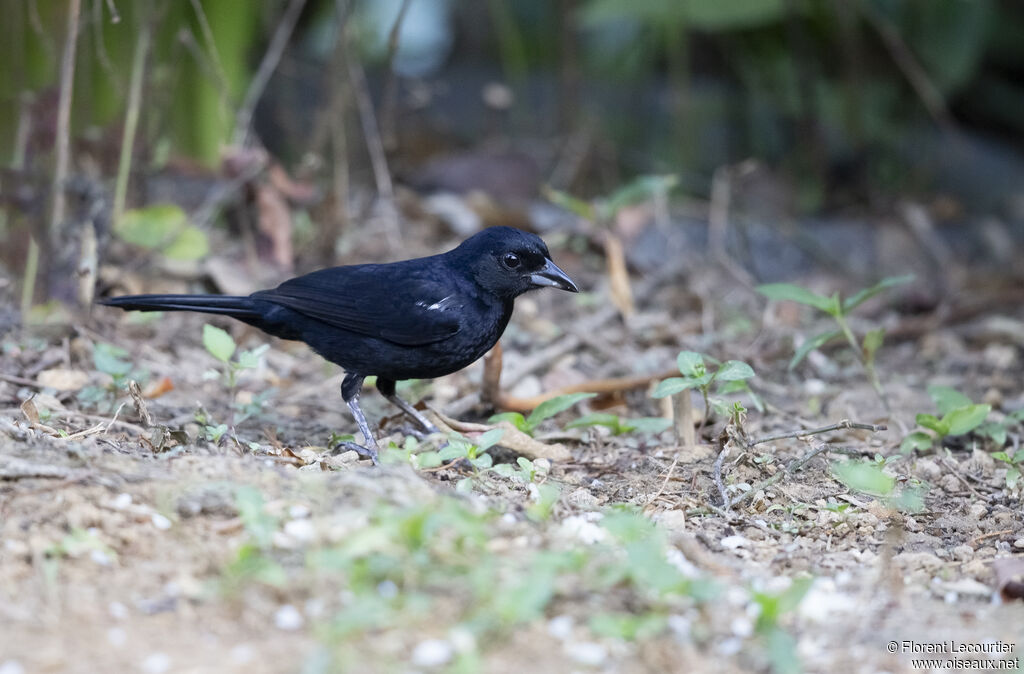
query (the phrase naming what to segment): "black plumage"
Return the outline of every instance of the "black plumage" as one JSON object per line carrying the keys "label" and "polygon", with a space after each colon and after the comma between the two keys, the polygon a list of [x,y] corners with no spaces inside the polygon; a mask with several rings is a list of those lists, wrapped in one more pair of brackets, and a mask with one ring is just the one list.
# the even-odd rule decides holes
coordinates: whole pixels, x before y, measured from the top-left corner
{"label": "black plumage", "polygon": [[376,462],[378,449],[357,401],[364,377],[375,374],[379,391],[427,430],[435,430],[421,414],[395,395],[395,381],[437,377],[457,371],[481,357],[498,341],[512,314],[514,298],[532,289],[548,286],[578,292],[574,283],[552,261],[545,243],[536,235],[507,227],[491,227],[475,235],[447,253],[387,264],[368,264],[336,267],[317,271],[286,281],[275,289],[259,291],[247,296],[187,295],[135,295],[102,299],[100,303],[128,310],[192,311],[230,316],[283,339],[303,341],[323,357],[346,370],[341,395],[351,409],[367,445],[359,448]]}

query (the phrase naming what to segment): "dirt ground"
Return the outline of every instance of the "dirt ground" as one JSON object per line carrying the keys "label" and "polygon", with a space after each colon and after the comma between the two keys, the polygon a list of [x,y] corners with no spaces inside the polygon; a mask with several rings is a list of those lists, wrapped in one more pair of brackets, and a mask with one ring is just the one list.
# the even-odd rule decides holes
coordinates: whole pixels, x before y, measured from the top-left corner
{"label": "dirt ground", "polygon": [[[564,428],[585,413],[599,410],[625,418],[671,416],[669,403],[649,397],[653,383],[584,401],[538,426],[537,441],[568,448],[570,459],[534,462],[531,476],[454,464],[426,468],[411,456],[437,449],[439,440],[407,441],[402,421],[389,416],[382,431],[393,444],[381,466],[326,451],[332,434],[354,432],[339,395],[340,372],[299,345],[277,342],[230,387],[221,364],[203,348],[203,317],[169,314],[150,322],[99,309],[91,326],[45,334],[11,333],[3,338],[0,367],[0,674],[47,672],[474,672],[638,672],[729,671],[891,672],[1023,669],[1024,601],[998,598],[1024,551],[1021,482],[1011,489],[991,442],[975,434],[951,438],[939,450],[900,454],[900,444],[920,413],[936,411],[925,388],[944,384],[993,407],[994,420],[1024,406],[1024,310],[1021,303],[991,301],[964,321],[952,314],[929,324],[907,307],[928,288],[924,281],[878,296],[855,311],[854,332],[885,326],[892,335],[878,352],[878,371],[892,411],[887,412],[857,364],[841,346],[817,352],[792,371],[793,341],[826,325],[804,306],[766,300],[718,266],[695,263],[652,281],[634,277],[636,311],[624,321],[609,307],[602,266],[579,249],[553,247],[554,257],[589,293],[538,292],[523,298],[504,340],[503,390],[520,398],[592,381],[670,370],[682,348],[749,363],[757,374],[749,383],[767,405],[759,412],[744,395],[746,435],[757,438],[850,421],[888,426],[886,431],[846,429],[731,448],[721,464],[723,487],[739,504],[724,510],[714,476],[725,419],[715,415],[690,447],[674,431],[610,433],[605,427]],[[484,423],[479,362],[464,372],[403,389],[449,417]],[[923,507],[913,512],[837,482],[830,465],[880,455],[900,488],[924,489]],[[95,359],[96,344],[119,346],[142,388],[150,423]],[[815,272],[799,281],[823,293],[856,291],[852,283]],[[247,350],[265,342],[255,331],[215,319]],[[960,298],[992,298],[991,287],[975,278],[960,285]],[[369,389],[363,398],[371,424],[392,411]],[[1019,449],[1021,426],[1009,425],[1006,452]],[[786,468],[824,443],[830,447],[792,472]],[[515,464],[516,454],[496,447],[494,462]],[[812,578],[805,595],[790,590]]]}

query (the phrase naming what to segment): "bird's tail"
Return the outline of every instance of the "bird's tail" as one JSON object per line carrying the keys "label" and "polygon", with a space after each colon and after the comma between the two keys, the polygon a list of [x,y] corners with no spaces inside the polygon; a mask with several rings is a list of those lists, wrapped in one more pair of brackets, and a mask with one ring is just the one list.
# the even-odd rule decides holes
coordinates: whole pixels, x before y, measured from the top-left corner
{"label": "bird's tail", "polygon": [[169,294],[151,294],[147,295],[130,295],[100,299],[98,303],[109,306],[113,306],[128,310],[157,311],[188,311],[229,316],[243,320],[259,318],[260,314],[251,297],[237,296]]}

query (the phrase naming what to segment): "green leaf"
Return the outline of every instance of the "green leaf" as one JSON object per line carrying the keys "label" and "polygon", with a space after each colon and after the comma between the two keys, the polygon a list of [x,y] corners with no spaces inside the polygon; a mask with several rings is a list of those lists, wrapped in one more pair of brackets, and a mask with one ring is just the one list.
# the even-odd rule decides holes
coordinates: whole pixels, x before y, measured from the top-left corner
{"label": "green leaf", "polygon": [[677,365],[680,372],[685,376],[695,378],[703,374],[705,370],[704,358],[701,354],[691,351],[681,351],[677,357]]}
{"label": "green leaf", "polygon": [[478,452],[484,452],[495,445],[498,444],[504,435],[505,429],[499,428],[494,428],[483,433],[477,441]]}
{"label": "green leaf", "polygon": [[495,424],[504,421],[510,422],[514,427],[523,432],[528,432],[528,428],[526,420],[522,414],[518,412],[506,412],[493,415],[488,419],[488,424]]}
{"label": "green leaf", "polygon": [[1021,470],[1016,466],[1011,466],[1007,470],[1006,481],[1007,488],[1014,489],[1021,477]]}
{"label": "green leaf", "polygon": [[991,406],[987,404],[978,404],[959,408],[952,411],[945,415],[942,420],[948,427],[947,435],[957,436],[965,434],[977,428],[985,419],[991,411]]}
{"label": "green leaf", "polygon": [[527,426],[531,431],[537,427],[542,421],[570,408],[583,400],[594,397],[597,394],[591,393],[575,393],[558,396],[545,401],[538,405],[529,416],[526,421]]}
{"label": "green leaf", "polygon": [[916,431],[906,436],[901,443],[900,450],[901,454],[908,454],[913,451],[926,451],[931,449],[933,445],[933,439],[931,435],[920,431]]}
{"label": "green leaf", "polygon": [[177,205],[159,204],[145,208],[126,211],[114,227],[115,234],[124,241],[147,249],[158,250],[168,258],[187,260],[199,259],[209,253],[209,243],[206,234],[201,230],[189,224],[187,214]]}
{"label": "green leaf", "polygon": [[713,378],[722,381],[739,381],[748,379],[755,376],[753,369],[747,364],[741,361],[731,360],[722,364],[715,374]]}
{"label": "green leaf", "polygon": [[661,417],[640,417],[622,421],[625,432],[637,431],[641,433],[660,433],[669,428],[672,424],[672,420]]}
{"label": "green leaf", "polygon": [[838,296],[825,297],[797,285],[785,283],[774,283],[757,286],[756,290],[770,299],[778,301],[791,301],[810,306],[834,316],[838,314]]}
{"label": "green leaf", "polygon": [[915,420],[917,424],[934,431],[940,438],[949,434],[950,428],[948,422],[944,419],[940,420],[933,415],[927,414],[917,414]]}
{"label": "green leaf", "polygon": [[566,429],[597,426],[604,426],[613,429],[613,431],[619,431],[622,427],[619,417],[614,414],[597,412],[585,415],[569,422],[565,427]]}
{"label": "green leaf", "polygon": [[870,461],[833,462],[831,469],[834,476],[850,489],[869,494],[884,497],[890,496],[895,488],[895,478],[884,473],[882,467]]}
{"label": "green leaf", "polygon": [[594,209],[591,203],[560,190],[545,186],[543,189],[543,194],[551,203],[564,209],[586,220],[594,220]]}
{"label": "green leaf", "polygon": [[805,340],[795,352],[788,366],[789,371],[793,369],[812,351],[814,351],[833,339],[842,335],[841,330],[833,330],[818,335],[812,338]]}
{"label": "green leaf", "polygon": [[862,290],[844,301],[842,307],[844,314],[849,312],[867,300],[890,288],[912,282],[915,278],[913,274],[899,276],[887,277],[883,279],[873,286]]}
{"label": "green leaf", "polygon": [[950,387],[933,385],[927,388],[928,393],[936,405],[940,414],[944,415],[956,409],[972,405],[973,401],[965,395]]}
{"label": "green leaf", "polygon": [[428,451],[416,455],[416,466],[422,469],[438,467],[445,461],[441,456],[440,452],[436,451]]}
{"label": "green leaf", "polygon": [[802,671],[801,662],[798,654],[796,641],[789,633],[777,626],[773,626],[764,632],[763,636],[767,645],[768,657],[772,665],[771,670],[777,674],[798,674]]}
{"label": "green leaf", "polygon": [[630,641],[651,638],[663,632],[667,623],[665,616],[654,613],[636,615],[628,613],[600,613],[590,618],[589,623],[590,629],[598,636],[615,638]]}
{"label": "green leaf", "polygon": [[910,513],[921,512],[924,508],[924,496],[926,492],[925,488],[921,486],[908,486],[903,489],[896,495],[885,499],[886,505],[891,508]]}
{"label": "green leaf", "polygon": [[187,226],[171,244],[161,250],[163,255],[169,259],[182,260],[197,260],[206,256],[209,252],[209,243],[207,235],[201,230],[194,226]]}
{"label": "green leaf", "polygon": [[616,190],[601,203],[602,217],[613,217],[623,208],[630,205],[649,201],[655,194],[665,194],[679,183],[678,176],[670,175],[646,175],[638,177],[631,182]]}
{"label": "green leaf", "polygon": [[215,358],[225,363],[229,361],[236,349],[236,344],[232,337],[224,330],[209,324],[205,324],[203,331],[203,344],[207,351]]}
{"label": "green leaf", "polygon": [[885,331],[884,327],[867,332],[864,338],[862,344],[865,362],[869,364],[874,363],[876,353],[882,344],[884,339]]}
{"label": "green leaf", "polygon": [[259,366],[260,358],[269,348],[269,345],[265,344],[254,349],[241,351],[238,358],[238,366],[242,369],[254,369]]}
{"label": "green leaf", "polygon": [[491,470],[502,477],[509,478],[516,474],[516,468],[510,464],[497,464],[492,467]]}
{"label": "green leaf", "polygon": [[132,364],[122,359],[128,356],[128,352],[119,347],[104,343],[96,343],[93,352],[93,362],[97,370],[115,378],[115,379],[126,376],[131,372]]}
{"label": "green leaf", "polygon": [[652,395],[653,398],[662,398],[677,394],[683,391],[697,387],[698,385],[697,381],[691,378],[673,377],[664,380],[659,383]]}

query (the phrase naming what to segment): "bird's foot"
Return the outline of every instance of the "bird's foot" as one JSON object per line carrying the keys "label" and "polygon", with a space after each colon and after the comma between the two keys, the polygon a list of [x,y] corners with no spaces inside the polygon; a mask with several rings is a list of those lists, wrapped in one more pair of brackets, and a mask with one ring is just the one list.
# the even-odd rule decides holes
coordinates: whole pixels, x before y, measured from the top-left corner
{"label": "bird's foot", "polygon": [[374,466],[380,466],[378,450],[375,446],[367,446],[361,445],[352,441],[341,441],[332,448],[332,454],[338,454],[347,451],[353,451],[362,457],[370,459]]}

